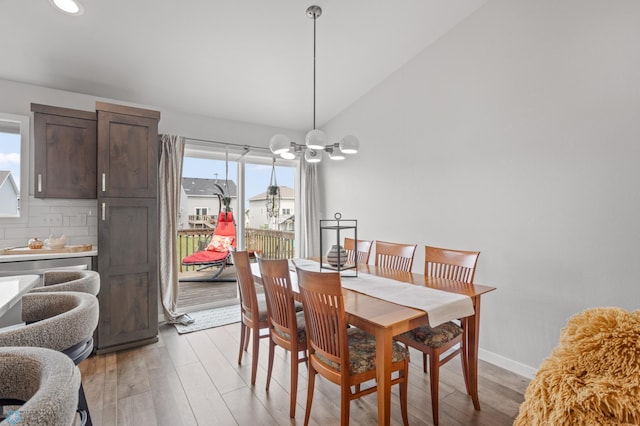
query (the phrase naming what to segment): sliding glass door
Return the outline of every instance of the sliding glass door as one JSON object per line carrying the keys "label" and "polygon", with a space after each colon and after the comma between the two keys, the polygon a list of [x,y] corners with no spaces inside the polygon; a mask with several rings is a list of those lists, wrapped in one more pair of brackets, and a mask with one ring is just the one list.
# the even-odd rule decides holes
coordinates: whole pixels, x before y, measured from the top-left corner
{"label": "sliding glass door", "polygon": [[237,231],[236,240],[237,250],[259,251],[268,257],[289,258],[294,257],[295,243],[295,212],[297,204],[295,182],[297,162],[278,159],[274,164],[272,155],[267,152],[248,152],[241,147],[199,143],[195,144],[187,143],[183,162],[181,207],[179,214],[180,232],[184,238],[189,237],[188,243],[183,242],[179,245],[185,252],[180,253],[181,258],[206,247],[207,240],[215,228],[219,212],[224,209],[223,200],[228,197],[230,209],[233,213]]}

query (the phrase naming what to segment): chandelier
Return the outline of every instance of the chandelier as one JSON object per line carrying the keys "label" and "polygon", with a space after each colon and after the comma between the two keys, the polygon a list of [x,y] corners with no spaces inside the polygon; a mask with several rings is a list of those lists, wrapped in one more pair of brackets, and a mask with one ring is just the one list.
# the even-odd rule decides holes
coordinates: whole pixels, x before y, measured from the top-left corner
{"label": "chandelier", "polygon": [[294,159],[299,154],[304,151],[304,156],[307,162],[314,163],[320,162],[323,156],[323,152],[327,152],[330,159],[337,160],[341,160],[345,159],[345,154],[353,154],[358,152],[359,148],[359,141],[355,136],[351,135],[344,136],[340,142],[332,143],[327,141],[326,135],[322,130],[316,129],[316,21],[322,15],[322,10],[319,6],[314,5],[307,7],[306,15],[313,20],[313,129],[306,134],[304,145],[292,141],[286,136],[282,134],[276,134],[271,138],[269,146],[272,153],[279,155],[283,158],[288,159]]}

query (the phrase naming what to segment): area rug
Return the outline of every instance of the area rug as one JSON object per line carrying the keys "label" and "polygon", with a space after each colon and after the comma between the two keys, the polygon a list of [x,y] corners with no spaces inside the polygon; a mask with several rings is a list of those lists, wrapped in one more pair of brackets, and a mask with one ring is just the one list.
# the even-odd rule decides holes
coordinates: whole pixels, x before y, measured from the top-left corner
{"label": "area rug", "polygon": [[183,334],[210,328],[217,327],[234,323],[239,322],[241,318],[240,309],[240,305],[233,305],[223,307],[194,312],[190,312],[188,315],[194,320],[191,324],[185,325],[178,323],[174,324],[179,334]]}

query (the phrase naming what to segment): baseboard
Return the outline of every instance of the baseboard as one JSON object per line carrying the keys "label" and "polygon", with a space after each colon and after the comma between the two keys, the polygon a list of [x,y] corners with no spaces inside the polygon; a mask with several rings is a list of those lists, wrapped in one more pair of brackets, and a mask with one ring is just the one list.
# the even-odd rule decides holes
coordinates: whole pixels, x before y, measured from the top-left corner
{"label": "baseboard", "polygon": [[487,362],[532,380],[535,375],[537,370],[537,369],[518,362],[492,352],[481,349],[479,349],[479,359]]}
{"label": "baseboard", "polygon": [[159,338],[156,334],[156,336],[149,338],[144,339],[133,342],[117,345],[107,347],[103,347],[96,349],[95,353],[98,355],[110,353],[123,350],[137,347],[157,342],[159,341]]}

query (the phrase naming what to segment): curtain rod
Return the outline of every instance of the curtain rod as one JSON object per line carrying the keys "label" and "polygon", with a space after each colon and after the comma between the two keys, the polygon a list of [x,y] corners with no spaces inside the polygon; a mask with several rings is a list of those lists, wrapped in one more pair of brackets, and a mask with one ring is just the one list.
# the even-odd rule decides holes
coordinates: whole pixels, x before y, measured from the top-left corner
{"label": "curtain rod", "polygon": [[189,137],[185,137],[186,142],[187,141],[199,142],[210,143],[224,146],[226,147],[231,146],[240,148],[246,151],[255,150],[267,151],[267,152],[271,153],[269,148],[254,146],[246,144],[239,144],[212,140],[193,138]]}

